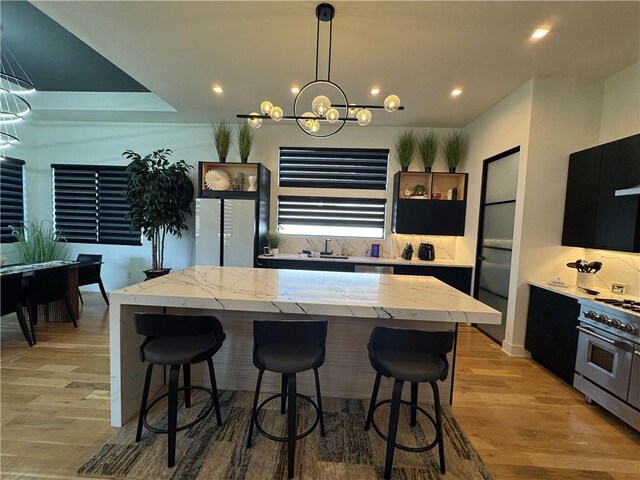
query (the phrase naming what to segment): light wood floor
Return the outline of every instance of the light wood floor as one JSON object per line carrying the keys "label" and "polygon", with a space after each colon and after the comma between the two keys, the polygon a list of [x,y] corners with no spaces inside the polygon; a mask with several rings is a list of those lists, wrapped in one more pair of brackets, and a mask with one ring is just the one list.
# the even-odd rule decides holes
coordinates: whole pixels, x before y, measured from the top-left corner
{"label": "light wood floor", "polygon": [[[640,480],[640,435],[598,407],[586,405],[581,395],[530,360],[509,358],[500,351],[497,345],[472,328],[464,327],[460,332],[453,413],[496,479],[531,479]],[[116,431],[109,426],[109,391],[108,310],[99,294],[86,294],[78,330],[67,324],[45,324],[37,326],[38,344],[33,349],[27,346],[13,316],[6,316],[0,321],[1,336],[0,471],[3,479],[59,479],[76,478],[74,472]]]}

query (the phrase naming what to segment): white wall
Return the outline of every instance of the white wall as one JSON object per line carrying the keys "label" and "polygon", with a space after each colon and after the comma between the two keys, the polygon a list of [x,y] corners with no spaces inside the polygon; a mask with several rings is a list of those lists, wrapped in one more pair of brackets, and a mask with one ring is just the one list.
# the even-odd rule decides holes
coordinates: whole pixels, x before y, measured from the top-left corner
{"label": "white wall", "polygon": [[640,63],[636,63],[608,77],[604,82],[604,91],[600,132],[598,144],[605,143],[639,133],[640,129]]}

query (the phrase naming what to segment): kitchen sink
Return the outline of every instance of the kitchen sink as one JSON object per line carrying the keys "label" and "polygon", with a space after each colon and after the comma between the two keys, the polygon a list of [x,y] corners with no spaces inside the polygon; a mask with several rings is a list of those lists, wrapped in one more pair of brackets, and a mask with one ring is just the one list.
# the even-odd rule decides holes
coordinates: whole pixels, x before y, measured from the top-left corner
{"label": "kitchen sink", "polygon": [[350,258],[346,255],[336,255],[332,254],[332,255],[321,254],[320,257],[321,258],[334,259],[347,259]]}

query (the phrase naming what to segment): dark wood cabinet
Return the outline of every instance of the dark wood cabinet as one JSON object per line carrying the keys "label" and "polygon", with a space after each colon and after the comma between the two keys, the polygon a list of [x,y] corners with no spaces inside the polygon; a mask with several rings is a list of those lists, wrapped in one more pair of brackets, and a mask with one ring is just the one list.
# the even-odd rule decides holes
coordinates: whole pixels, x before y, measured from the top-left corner
{"label": "dark wood cabinet", "polygon": [[347,260],[334,261],[312,260],[283,260],[275,258],[261,258],[258,265],[267,268],[324,271],[354,272],[357,265],[368,266],[392,266],[394,270],[394,274],[405,275],[409,275],[432,276],[457,289],[465,293],[470,295],[471,291],[472,267],[458,267],[419,265],[408,265],[386,264],[382,262],[378,264],[351,262]]}
{"label": "dark wood cabinet", "polygon": [[630,252],[640,252],[640,195],[616,196],[614,191],[640,185],[640,134],[630,137],[574,153],[570,157],[565,206],[562,245]]}
{"label": "dark wood cabinet", "polygon": [[555,374],[566,382],[572,385],[574,372],[578,337],[577,331],[579,311],[579,305],[576,299],[537,287],[531,285],[527,322],[525,347],[531,354],[533,359]]}
{"label": "dark wood cabinet", "polygon": [[[392,221],[392,229],[393,233],[453,236],[463,236],[465,229],[467,176],[465,173],[421,172],[398,172],[394,177],[394,187]],[[447,197],[450,190],[455,193],[452,200]],[[424,194],[416,195],[416,192]]]}

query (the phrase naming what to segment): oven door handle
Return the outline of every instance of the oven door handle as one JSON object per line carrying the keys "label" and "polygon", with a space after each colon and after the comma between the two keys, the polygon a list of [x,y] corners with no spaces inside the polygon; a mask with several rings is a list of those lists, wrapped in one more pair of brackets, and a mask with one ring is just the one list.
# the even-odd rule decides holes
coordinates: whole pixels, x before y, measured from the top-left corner
{"label": "oven door handle", "polygon": [[634,354],[640,357],[640,351],[636,350],[634,350]]}
{"label": "oven door handle", "polygon": [[632,346],[624,342],[612,340],[604,336],[597,333],[592,330],[581,326],[576,326],[577,330],[581,332],[594,337],[618,348],[624,351],[628,352],[632,351]]}

